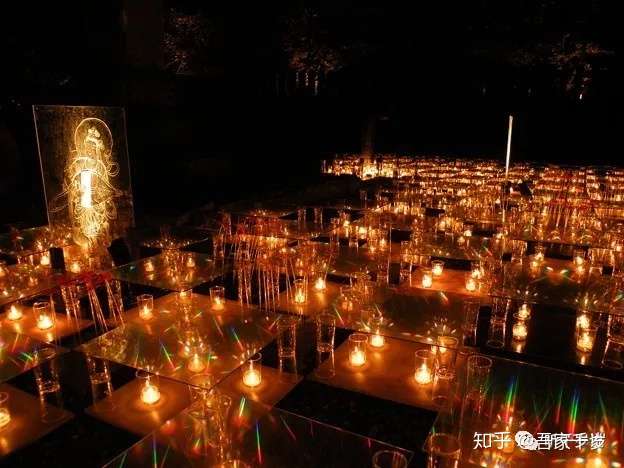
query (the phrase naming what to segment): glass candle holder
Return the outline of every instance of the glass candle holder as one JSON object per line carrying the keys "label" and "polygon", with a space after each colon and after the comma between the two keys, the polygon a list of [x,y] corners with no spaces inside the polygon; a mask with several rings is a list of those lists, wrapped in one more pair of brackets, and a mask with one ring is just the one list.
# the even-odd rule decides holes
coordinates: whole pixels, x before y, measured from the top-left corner
{"label": "glass candle holder", "polygon": [[293,300],[295,304],[302,305],[307,302],[307,292],[306,283],[303,278],[298,278],[294,280],[293,287]]}
{"label": "glass candle holder", "polygon": [[481,396],[485,394],[488,385],[488,381],[493,362],[491,358],[480,355],[470,355],[467,360],[467,385],[466,387],[467,393],[475,393]]}
{"label": "glass candle holder", "polygon": [[212,310],[223,310],[225,307],[225,288],[222,286],[214,286],[209,289],[211,304]]}
{"label": "glass candle holder", "polygon": [[579,329],[577,332],[577,339],[576,344],[577,350],[586,353],[590,353],[593,349],[596,338],[598,327],[591,325],[584,329]]}
{"label": "glass candle holder", "polygon": [[43,347],[43,348],[36,350],[34,354],[34,362],[36,365],[34,372],[36,384],[40,395],[43,395],[56,392],[60,389],[60,383],[58,369],[58,363],[56,357],[57,353],[56,349],[49,347]]}
{"label": "glass candle holder", "polygon": [[38,329],[43,330],[47,330],[53,328],[55,324],[55,315],[51,308],[50,302],[46,301],[41,301],[33,303],[33,311]]}
{"label": "glass candle holder", "polygon": [[81,263],[78,261],[77,260],[70,262],[69,268],[70,272],[77,274],[81,273],[82,269]]}
{"label": "glass candle holder", "polygon": [[140,387],[140,399],[144,404],[149,406],[154,405],[160,401],[161,395],[158,384],[158,380],[157,376],[142,370],[137,370],[136,375],[137,379],[141,382]]}
{"label": "glass candle holder", "polygon": [[178,304],[184,308],[191,307],[193,299],[193,292],[191,288],[190,288],[178,292],[177,296]]}
{"label": "glass candle holder", "polygon": [[461,454],[461,444],[459,438],[453,435],[444,433],[437,433],[431,435],[427,443],[428,460],[427,467],[444,468],[455,468],[459,466],[459,461]]}
{"label": "glass candle holder", "polygon": [[7,318],[12,321],[16,321],[20,320],[23,316],[23,313],[21,305],[17,304],[11,304],[8,310],[7,314]]}
{"label": "glass candle holder", "polygon": [[261,367],[262,357],[261,353],[256,353],[248,359],[243,368],[243,375],[242,380],[244,385],[248,387],[252,388],[256,387],[261,384],[262,378]]}
{"label": "glass candle holder", "polygon": [[298,322],[298,317],[282,315],[277,321],[277,336],[278,358],[292,358],[296,356],[296,333]]}
{"label": "glass candle holder", "polygon": [[317,316],[315,320],[316,324],[317,348],[317,352],[332,352],[334,348],[334,344],[336,323],[336,317],[332,314],[324,313]]}
{"label": "glass candle holder", "polygon": [[465,287],[466,291],[471,292],[475,292],[478,288],[478,280],[473,277],[471,273],[465,275]]}
{"label": "glass candle holder", "polygon": [[518,341],[522,341],[526,340],[528,333],[528,329],[527,324],[525,318],[521,317],[519,313],[514,314],[515,321],[512,327],[512,336],[513,340]]}
{"label": "glass candle holder", "polygon": [[481,304],[480,299],[476,298],[468,298],[463,301],[462,307],[464,320],[462,329],[465,331],[472,331],[477,329],[479,315]]}
{"label": "glass candle holder", "polygon": [[155,271],[155,268],[154,261],[150,259],[148,259],[144,262],[143,267],[144,265],[144,271],[147,273],[151,273]]}
{"label": "glass candle holder", "polygon": [[393,450],[383,450],[377,452],[373,455],[372,462],[373,468],[407,468],[408,462],[407,458],[400,452]]}
{"label": "glass candle holder", "polygon": [[140,318],[144,320],[149,320],[153,318],[153,296],[150,294],[142,294],[137,297],[137,305],[139,313]]}
{"label": "glass candle holder", "polygon": [[434,373],[434,377],[432,397],[432,402],[439,407],[444,407],[448,405],[451,397],[453,384],[455,377],[455,373],[453,370],[446,368],[437,368]]}
{"label": "glass candle holder", "polygon": [[435,260],[431,261],[432,268],[432,272],[434,277],[438,277],[442,276],[444,267],[444,262],[440,260]]}
{"label": "glass candle holder", "polygon": [[349,363],[354,367],[359,367],[363,366],[366,362],[366,351],[367,335],[359,333],[354,333],[349,336]]}
{"label": "glass candle holder", "polygon": [[319,274],[316,278],[314,282],[314,287],[315,291],[321,292],[326,290],[326,282],[325,275],[323,274]]}
{"label": "glass candle holder", "polygon": [[478,280],[482,278],[483,274],[483,270],[480,262],[476,261],[472,261],[474,262],[471,262],[471,270],[470,274],[474,279]]}
{"label": "glass candle holder", "polygon": [[540,244],[536,245],[534,249],[535,251],[534,255],[534,259],[541,263],[545,260],[546,248],[544,245]]}
{"label": "glass candle holder", "polygon": [[192,254],[188,254],[186,257],[185,264],[186,267],[190,269],[195,268],[196,266],[196,264],[194,256]]}
{"label": "glass candle holder", "polygon": [[435,362],[435,354],[429,349],[420,349],[415,352],[415,370],[414,377],[417,384],[422,385],[427,385],[431,383],[433,379],[434,366]]}
{"label": "glass candle holder", "polygon": [[196,351],[191,354],[187,363],[187,367],[189,371],[195,373],[199,373],[203,371],[206,367],[205,360],[202,355],[199,351]]}
{"label": "glass candle holder", "polygon": [[369,326],[371,333],[369,340],[369,345],[374,348],[382,348],[385,344],[385,337],[381,334],[383,323],[383,315],[381,311],[374,309],[369,319]]}
{"label": "glass candle holder", "polygon": [[4,428],[9,424],[11,420],[11,416],[9,408],[9,394],[6,392],[0,392],[0,429]]}
{"label": "glass candle holder", "polygon": [[353,288],[349,286],[342,286],[340,289],[340,295],[338,299],[339,305],[340,310],[347,313],[355,311],[355,300],[353,290]]}
{"label": "glass candle holder", "polygon": [[526,320],[530,318],[531,314],[531,308],[527,303],[523,303],[519,308],[517,314],[517,318],[522,320]]}
{"label": "glass candle holder", "polygon": [[40,262],[39,262],[42,267],[49,267],[51,262],[49,253],[45,253],[41,255]]}
{"label": "glass candle holder", "polygon": [[446,369],[452,372],[454,369],[456,357],[456,352],[458,344],[458,339],[451,336],[438,336],[437,341],[437,345],[435,348],[435,369]]}
{"label": "glass candle holder", "polygon": [[582,311],[577,315],[576,320],[576,327],[577,331],[582,330],[588,329],[591,325],[591,319],[590,315]]}
{"label": "glass candle holder", "polygon": [[585,251],[582,249],[575,249],[573,253],[573,262],[574,266],[578,268],[583,266],[585,262]]}
{"label": "glass candle holder", "polygon": [[424,268],[422,269],[422,273],[421,286],[424,288],[431,288],[433,283],[433,274],[431,269],[429,268]]}

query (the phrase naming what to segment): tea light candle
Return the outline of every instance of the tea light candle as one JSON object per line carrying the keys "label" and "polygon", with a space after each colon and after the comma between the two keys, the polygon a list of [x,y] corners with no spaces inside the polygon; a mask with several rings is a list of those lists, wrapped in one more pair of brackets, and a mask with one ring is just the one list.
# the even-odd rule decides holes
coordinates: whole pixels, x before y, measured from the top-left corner
{"label": "tea light candle", "polygon": [[372,347],[379,348],[383,347],[385,343],[385,340],[383,336],[378,334],[373,334],[375,335],[371,335],[370,340],[369,342]]}
{"label": "tea light candle", "polygon": [[204,370],[206,366],[203,360],[199,355],[200,354],[195,353],[190,359],[187,365],[189,371],[196,373],[198,373]]}
{"label": "tea light candle", "polygon": [[14,321],[20,320],[23,316],[23,313],[21,309],[18,305],[12,304],[8,312],[7,316],[9,320]]}
{"label": "tea light candle", "polygon": [[302,279],[296,279],[294,282],[294,302],[297,304],[305,304],[307,299],[306,294],[305,281]]}
{"label": "tea light candle", "polygon": [[432,271],[428,269],[423,269],[421,284],[423,288],[430,288],[432,287],[433,279]]}
{"label": "tea light candle", "polygon": [[255,369],[249,369],[244,372],[243,379],[243,383],[247,386],[252,388],[258,386],[261,382],[261,374]]}
{"label": "tea light candle", "polygon": [[476,291],[477,287],[477,283],[476,279],[471,276],[470,276],[466,278],[465,287],[466,291],[472,292]]}
{"label": "tea light candle", "polygon": [[433,276],[437,277],[441,276],[443,272],[444,262],[435,260],[437,261],[432,261],[432,270]]}
{"label": "tea light candle", "polygon": [[578,268],[584,265],[585,260],[583,251],[579,251],[581,252],[575,252],[575,254],[573,260],[574,265]]}
{"label": "tea light candle", "polygon": [[414,378],[419,385],[426,385],[432,382],[432,372],[430,368],[424,363],[416,370]]}
{"label": "tea light candle", "polygon": [[365,353],[361,350],[358,349],[356,350],[351,351],[350,356],[350,361],[351,365],[358,367],[359,367],[365,364],[366,360],[366,358]]}
{"label": "tea light candle", "polygon": [[466,229],[465,231],[464,229],[463,236],[466,237],[471,237],[472,235],[472,231],[470,229]]}
{"label": "tea light candle", "polygon": [[139,311],[139,317],[144,320],[150,320],[153,316],[153,296],[150,294],[144,294],[137,296],[137,304]]}
{"label": "tea light candle", "polygon": [[49,329],[53,327],[54,323],[52,319],[49,315],[45,314],[46,315],[40,315],[37,319],[37,327],[41,330],[45,330]]}
{"label": "tea light candle", "polygon": [[320,291],[324,291],[326,288],[326,282],[324,278],[320,277],[318,277],[314,285],[315,290]]}
{"label": "tea light candle", "polygon": [[461,246],[462,245],[466,242],[465,236],[461,235],[457,238],[457,244]]}
{"label": "tea light candle", "polygon": [[196,264],[195,260],[192,256],[188,256],[186,260],[186,267],[189,268],[195,268]]}
{"label": "tea light candle", "polygon": [[527,337],[528,332],[527,327],[524,321],[520,320],[513,325],[512,329],[513,339],[519,341],[524,341]]}
{"label": "tea light candle", "polygon": [[155,269],[154,264],[152,260],[147,260],[144,264],[144,270],[147,272],[154,272]]}
{"label": "tea light candle", "polygon": [[583,313],[578,316],[577,315],[576,324],[577,328],[581,330],[587,330],[590,326],[591,322],[589,316]]}
{"label": "tea light candle", "polygon": [[209,290],[211,301],[211,308],[214,310],[223,310],[225,306],[225,291],[224,287],[220,286],[212,286]]}
{"label": "tea light candle", "polygon": [[142,402],[148,405],[152,405],[156,403],[160,400],[161,395],[158,386],[150,382],[149,377],[145,382],[145,383],[141,391],[141,398]]}
{"label": "tea light candle", "polygon": [[584,330],[580,330],[577,340],[577,350],[584,352],[591,352],[593,348],[594,342],[595,337],[593,333],[592,334],[589,328]]}
{"label": "tea light candle", "polygon": [[519,307],[518,312],[518,317],[523,320],[527,319],[530,317],[531,313],[531,309],[529,305],[525,303],[524,303]]}

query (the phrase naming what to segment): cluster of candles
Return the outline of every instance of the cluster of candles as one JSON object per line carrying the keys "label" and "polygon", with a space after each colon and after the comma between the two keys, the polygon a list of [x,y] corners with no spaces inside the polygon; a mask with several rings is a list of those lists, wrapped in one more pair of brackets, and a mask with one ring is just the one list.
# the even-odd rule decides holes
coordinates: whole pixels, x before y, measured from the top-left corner
{"label": "cluster of candles", "polygon": [[577,315],[576,324],[576,333],[577,337],[576,342],[576,349],[582,353],[589,353],[592,351],[595,341],[597,333],[597,327],[592,324],[591,316],[586,311],[582,311]]}

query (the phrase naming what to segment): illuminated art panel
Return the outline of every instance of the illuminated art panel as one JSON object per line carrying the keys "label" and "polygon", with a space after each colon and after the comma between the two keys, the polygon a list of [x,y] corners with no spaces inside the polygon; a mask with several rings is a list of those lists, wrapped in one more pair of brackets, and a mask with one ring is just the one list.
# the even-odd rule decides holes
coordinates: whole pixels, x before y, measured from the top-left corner
{"label": "illuminated art panel", "polygon": [[123,108],[74,106],[33,106],[40,160],[42,169],[49,224],[71,228],[75,243],[91,246],[107,244],[113,239],[124,235],[128,227],[133,226],[133,211],[125,125],[125,116]]}

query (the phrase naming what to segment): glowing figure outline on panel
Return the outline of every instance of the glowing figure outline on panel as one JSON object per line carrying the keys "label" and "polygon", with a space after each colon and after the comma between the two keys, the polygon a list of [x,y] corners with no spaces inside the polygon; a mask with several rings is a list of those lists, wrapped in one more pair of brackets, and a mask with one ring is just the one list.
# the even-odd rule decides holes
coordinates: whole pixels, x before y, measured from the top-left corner
{"label": "glowing figure outline on panel", "polygon": [[88,244],[98,243],[109,236],[110,221],[117,219],[117,210],[114,199],[124,193],[113,185],[113,181],[119,174],[119,164],[113,160],[112,152],[114,144],[112,134],[107,124],[101,119],[90,117],[81,120],[74,130],[74,145],[64,172],[63,191],[55,197],[51,212],[59,212],[67,208],[69,212],[72,225],[78,231],[79,239]]}

